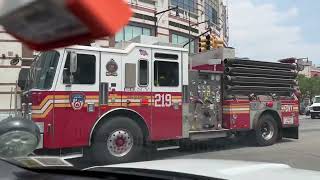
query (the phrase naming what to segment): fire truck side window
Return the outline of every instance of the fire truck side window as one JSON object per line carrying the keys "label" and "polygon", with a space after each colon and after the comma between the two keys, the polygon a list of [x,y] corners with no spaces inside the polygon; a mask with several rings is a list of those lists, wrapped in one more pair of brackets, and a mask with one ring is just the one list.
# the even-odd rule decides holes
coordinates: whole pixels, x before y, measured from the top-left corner
{"label": "fire truck side window", "polygon": [[[82,54],[77,54],[77,70],[74,74],[73,72],[73,84],[94,84],[96,79],[96,59],[94,55]],[[71,81],[69,80],[70,74],[70,69],[69,71],[70,65],[70,54],[68,54],[67,57],[64,69],[63,78],[63,83],[65,84],[67,84]]]}
{"label": "fire truck side window", "polygon": [[177,62],[159,61],[155,61],[154,64],[154,85],[157,86],[174,87],[179,86],[179,65]]}
{"label": "fire truck side window", "polygon": [[139,60],[139,86],[147,86],[148,84],[149,77],[148,76],[149,73],[148,68],[148,61],[146,60]]}

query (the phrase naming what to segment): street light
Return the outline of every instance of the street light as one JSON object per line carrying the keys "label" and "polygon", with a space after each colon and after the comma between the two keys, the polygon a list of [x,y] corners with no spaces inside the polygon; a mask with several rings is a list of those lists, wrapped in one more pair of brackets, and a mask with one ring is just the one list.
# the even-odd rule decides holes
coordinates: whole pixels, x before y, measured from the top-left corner
{"label": "street light", "polygon": [[[158,12],[155,12],[154,15],[154,23],[155,35],[156,37],[158,32],[157,31],[157,24],[158,22],[157,15],[162,14],[169,11],[174,10],[176,10],[176,15],[178,18],[179,14],[179,10],[178,12],[179,7],[178,6],[170,8],[169,9]],[[160,16],[159,20],[161,18]]]}

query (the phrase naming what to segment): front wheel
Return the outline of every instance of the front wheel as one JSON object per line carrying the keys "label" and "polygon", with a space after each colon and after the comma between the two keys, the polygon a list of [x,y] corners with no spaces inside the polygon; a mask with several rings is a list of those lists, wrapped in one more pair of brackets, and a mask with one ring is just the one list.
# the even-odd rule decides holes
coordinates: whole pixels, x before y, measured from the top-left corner
{"label": "front wheel", "polygon": [[266,115],[262,115],[259,120],[255,130],[255,135],[257,144],[261,146],[266,146],[271,145],[275,143],[278,137],[279,130],[276,122],[273,116],[269,114],[264,114]]}
{"label": "front wheel", "polygon": [[316,117],[317,116],[313,113],[311,113],[311,119],[315,119]]}
{"label": "front wheel", "polygon": [[94,136],[93,143],[91,147],[91,153],[95,161],[99,163],[118,163],[129,162],[137,160],[142,154],[143,148],[143,134],[141,128],[132,119],[125,117],[115,117],[107,121],[98,128]]}

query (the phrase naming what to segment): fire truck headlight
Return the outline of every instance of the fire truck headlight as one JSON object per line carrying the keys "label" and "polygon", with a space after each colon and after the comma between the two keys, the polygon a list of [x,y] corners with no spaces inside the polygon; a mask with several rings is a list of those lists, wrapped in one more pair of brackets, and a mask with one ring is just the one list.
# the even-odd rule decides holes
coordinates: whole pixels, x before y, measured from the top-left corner
{"label": "fire truck headlight", "polygon": [[40,131],[40,133],[43,133],[44,131],[44,122],[35,122],[35,123],[38,127]]}

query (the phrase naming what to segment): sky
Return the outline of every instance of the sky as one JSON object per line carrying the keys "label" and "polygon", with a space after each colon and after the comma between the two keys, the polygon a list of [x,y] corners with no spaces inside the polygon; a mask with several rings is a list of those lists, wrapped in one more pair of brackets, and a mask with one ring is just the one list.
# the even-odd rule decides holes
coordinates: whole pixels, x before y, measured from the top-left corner
{"label": "sky", "polygon": [[236,49],[236,56],[241,57],[247,57],[251,59],[260,60],[275,61],[282,58],[292,57],[303,58],[307,57],[315,64],[320,64],[320,7],[320,0],[228,0],[229,12],[230,40],[230,45]]}
{"label": "sky", "polygon": [[[320,0],[224,0],[228,2],[229,12],[230,40],[230,45],[236,49],[236,55],[239,57],[247,57],[251,59],[273,61],[283,58],[293,57],[302,58],[308,57],[315,64],[320,65],[320,7]],[[0,0],[0,15],[5,12],[2,8],[5,2],[7,7],[11,7],[12,4],[28,2],[33,0]]]}

